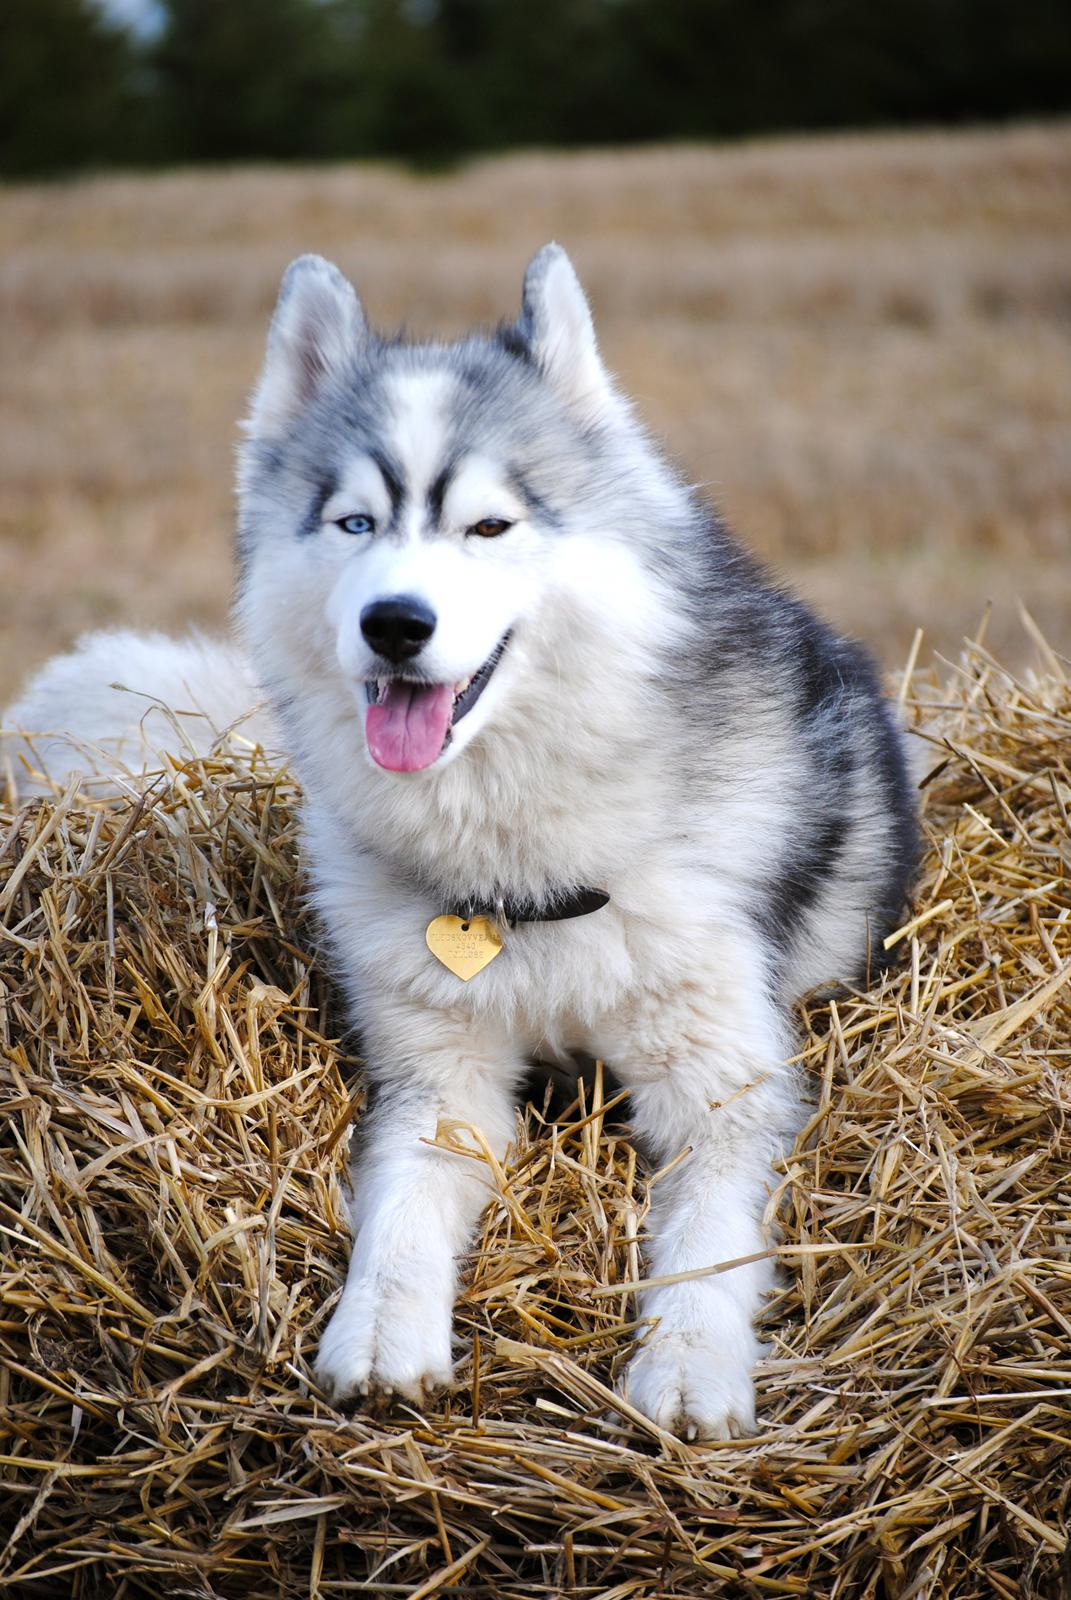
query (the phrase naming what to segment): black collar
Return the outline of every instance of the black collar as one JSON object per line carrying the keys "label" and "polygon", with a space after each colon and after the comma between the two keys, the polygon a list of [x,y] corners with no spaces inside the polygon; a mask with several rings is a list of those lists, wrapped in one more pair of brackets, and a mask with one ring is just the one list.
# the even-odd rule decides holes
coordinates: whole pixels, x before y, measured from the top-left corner
{"label": "black collar", "polygon": [[482,901],[474,897],[453,907],[451,913],[467,920],[477,917],[484,917],[510,927],[519,922],[545,922],[569,919],[590,914],[604,907],[610,900],[609,893],[586,886],[567,893],[557,895],[542,901],[502,898],[495,901]]}

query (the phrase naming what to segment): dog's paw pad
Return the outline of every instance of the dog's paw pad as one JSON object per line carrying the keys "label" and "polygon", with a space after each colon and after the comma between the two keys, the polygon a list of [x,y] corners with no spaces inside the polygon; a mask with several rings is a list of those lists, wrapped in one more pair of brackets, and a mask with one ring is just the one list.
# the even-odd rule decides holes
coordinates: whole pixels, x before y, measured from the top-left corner
{"label": "dog's paw pad", "polygon": [[658,1426],[690,1442],[744,1438],[755,1431],[755,1400],[749,1360],[730,1356],[707,1334],[658,1334],[631,1359],[622,1388],[623,1397]]}
{"label": "dog's paw pad", "polygon": [[421,1319],[397,1317],[387,1303],[371,1294],[360,1296],[347,1292],[323,1334],[315,1366],[316,1381],[334,1405],[375,1394],[397,1395],[418,1403],[452,1382],[449,1308],[438,1318],[426,1313]]}

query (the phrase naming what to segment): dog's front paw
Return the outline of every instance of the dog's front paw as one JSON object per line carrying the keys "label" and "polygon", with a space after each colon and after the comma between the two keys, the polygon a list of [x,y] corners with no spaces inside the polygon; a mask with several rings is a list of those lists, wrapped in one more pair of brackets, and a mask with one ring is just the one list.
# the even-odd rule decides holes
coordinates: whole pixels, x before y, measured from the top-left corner
{"label": "dog's front paw", "polygon": [[335,1404],[370,1392],[397,1393],[418,1402],[440,1387],[450,1384],[452,1377],[451,1340],[451,1304],[435,1305],[410,1292],[385,1291],[373,1282],[361,1280],[347,1286],[322,1338],[315,1367],[316,1381]]}
{"label": "dog's front paw", "polygon": [[739,1438],[755,1431],[755,1399],[751,1371],[753,1348],[746,1354],[730,1351],[709,1331],[654,1332],[647,1344],[635,1353],[626,1371],[622,1392],[625,1399],[660,1427],[688,1440]]}

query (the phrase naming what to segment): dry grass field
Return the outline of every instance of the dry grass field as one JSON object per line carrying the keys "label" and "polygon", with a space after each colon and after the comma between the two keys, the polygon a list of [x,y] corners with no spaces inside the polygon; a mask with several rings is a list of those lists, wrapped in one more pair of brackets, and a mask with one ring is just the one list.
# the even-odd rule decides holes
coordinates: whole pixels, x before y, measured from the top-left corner
{"label": "dry grass field", "polygon": [[115,621],[174,625],[221,622],[228,602],[233,427],[255,374],[279,273],[296,252],[319,249],[350,271],[378,322],[449,332],[512,310],[527,254],[552,235],[572,251],[596,306],[606,354],[654,427],[745,536],[841,624],[874,642],[888,664],[902,663],[917,622],[933,646],[952,651],[993,599],[989,641],[1013,660],[1026,650],[1015,604],[1020,596],[1058,649],[1071,644],[1071,126],[974,133],[813,139],[725,148],[510,157],[434,180],[363,166],[119,177],[0,193],[0,598],[0,698],[25,670],[89,626]]}

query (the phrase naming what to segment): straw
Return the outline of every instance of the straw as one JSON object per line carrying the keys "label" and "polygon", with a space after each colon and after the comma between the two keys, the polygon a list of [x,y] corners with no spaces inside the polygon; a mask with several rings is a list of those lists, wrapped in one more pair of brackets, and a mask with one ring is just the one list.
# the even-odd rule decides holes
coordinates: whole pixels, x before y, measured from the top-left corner
{"label": "straw", "polygon": [[[1013,677],[976,642],[942,677],[915,669],[903,700],[932,754],[923,796],[930,849],[895,949],[901,963],[876,989],[803,1004],[798,1060],[813,1099],[808,1126],[771,1181],[782,1277],[765,1315],[757,1439],[685,1445],[614,1399],[613,1387],[636,1337],[648,1180],[599,1076],[561,1124],[528,1109],[506,1165],[487,1173],[498,1194],[464,1270],[456,1386],[427,1405],[335,1412],[314,1387],[310,1363],[347,1263],[342,1182],[362,1080],[300,896],[293,779],[247,748],[181,764],[143,799],[107,807],[70,792],[0,813],[0,1591],[27,1597],[171,1597],[492,1596],[506,1600],[801,1595],[847,1600],[972,1600],[1068,1594],[1071,1458],[1071,690],[1060,658],[1042,651],[1037,672]],[[436,1141],[467,1161],[488,1159],[472,1129],[443,1126]]]}

